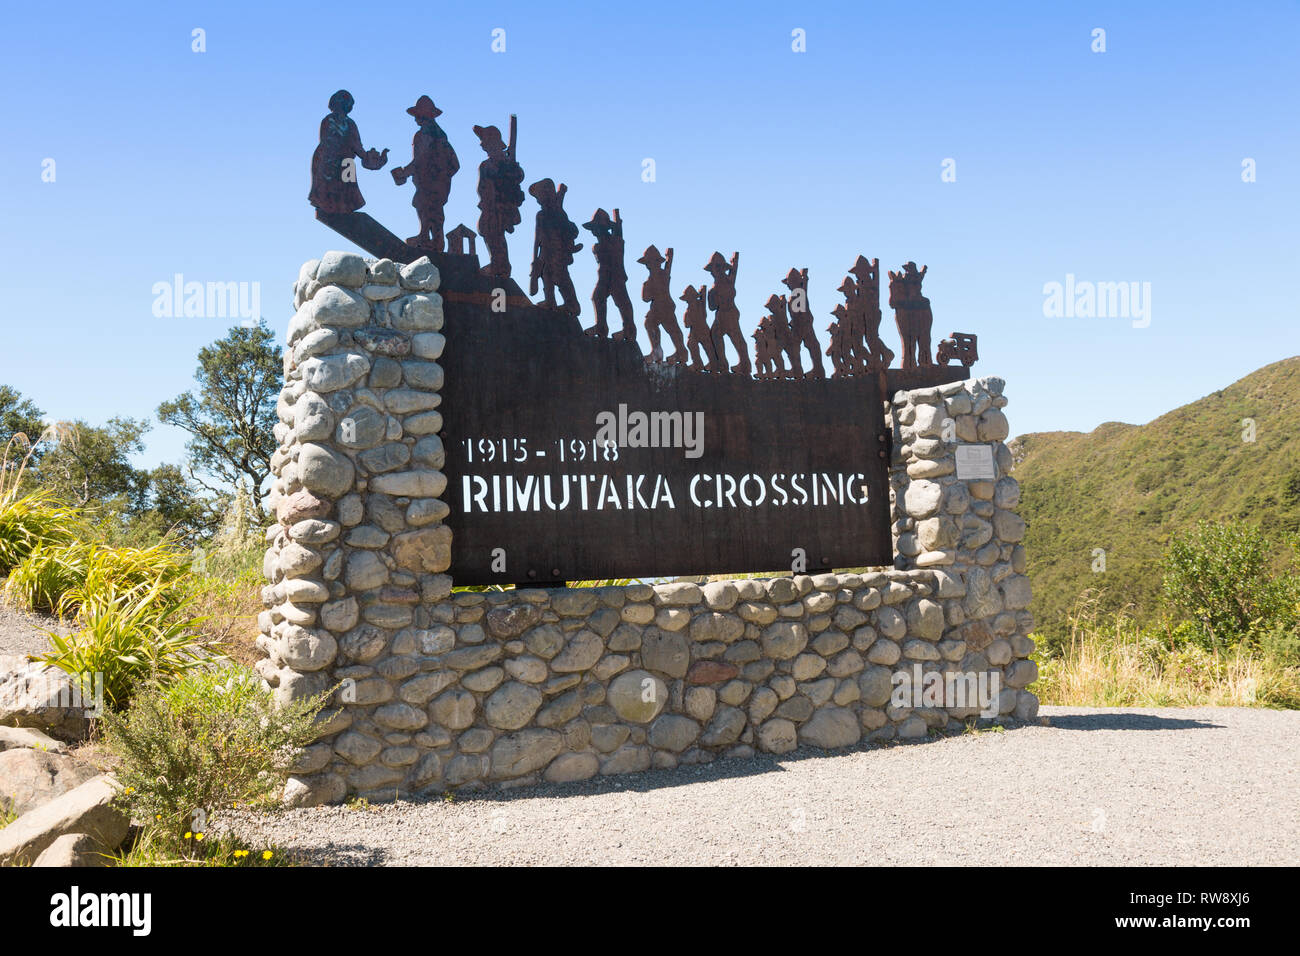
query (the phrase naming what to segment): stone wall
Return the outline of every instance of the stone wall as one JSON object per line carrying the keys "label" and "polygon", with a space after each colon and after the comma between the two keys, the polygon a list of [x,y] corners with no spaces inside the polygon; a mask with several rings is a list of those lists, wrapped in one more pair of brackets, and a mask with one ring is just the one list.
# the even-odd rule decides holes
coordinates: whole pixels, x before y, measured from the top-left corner
{"label": "stone wall", "polygon": [[[811,746],[836,749],[866,740],[923,737],[932,728],[956,728],[980,710],[978,706],[902,706],[890,697],[901,671],[997,674],[996,711],[1025,720],[1034,717],[1032,643],[1016,483],[1009,477],[1002,381],[992,378],[897,394],[890,407],[896,446],[891,475],[898,568],[861,573],[581,589],[451,592],[450,555],[439,407],[443,314],[436,269],[425,260],[405,266],[332,252],[305,265],[295,285],[270,502],[278,521],[269,529],[259,671],[282,701],[336,687],[335,705],[285,791],[287,803],[335,802],[350,794],[381,798],[468,786],[563,781]],[[999,476],[995,481],[958,480],[952,454],[956,442],[992,443]]]}

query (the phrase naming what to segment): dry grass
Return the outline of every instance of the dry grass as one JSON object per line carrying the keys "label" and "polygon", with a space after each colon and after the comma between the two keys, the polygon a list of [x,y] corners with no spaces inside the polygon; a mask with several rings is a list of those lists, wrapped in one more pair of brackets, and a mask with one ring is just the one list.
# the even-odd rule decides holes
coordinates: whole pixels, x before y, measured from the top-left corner
{"label": "dry grass", "polygon": [[261,597],[262,579],[242,574],[232,580],[208,576],[195,576],[188,583],[193,612],[203,618],[197,628],[205,639],[219,643],[225,656],[250,667],[264,656],[254,643],[258,635],[257,615],[263,610]]}
{"label": "dry grass", "polygon": [[1090,613],[1071,617],[1071,636],[1059,658],[1037,659],[1041,675],[1031,688],[1044,704],[1083,706],[1232,706],[1300,708],[1300,665],[1244,645],[1213,652],[1191,643],[1178,645],[1157,629],[1143,627],[1122,612],[1104,620]]}

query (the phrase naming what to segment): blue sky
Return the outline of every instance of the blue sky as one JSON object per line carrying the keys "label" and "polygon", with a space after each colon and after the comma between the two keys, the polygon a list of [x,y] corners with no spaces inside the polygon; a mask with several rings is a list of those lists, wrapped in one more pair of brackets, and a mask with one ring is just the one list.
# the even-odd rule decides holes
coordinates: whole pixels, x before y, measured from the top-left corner
{"label": "blue sky", "polygon": [[[1006,377],[1013,432],[1092,428],[1106,420],[1143,422],[1300,350],[1294,273],[1300,253],[1300,134],[1298,130],[1300,7],[1275,1],[1241,7],[1206,3],[627,4],[225,3],[10,5],[0,37],[0,76],[8,93],[0,162],[0,254],[8,265],[0,376],[56,418],[152,417],[158,403],[191,387],[197,348],[225,334],[229,320],[153,317],[153,285],[181,272],[187,280],[260,283],[263,317],[281,335],[291,315],[290,288],[302,261],[348,244],[314,220],[307,201],[309,161],[330,93],[349,88],[365,146],[390,147],[390,165],[408,161],[414,124],[405,111],[422,92],[433,96],[460,160],[446,222],[476,224],[474,169],[482,156],[470,127],[520,118],[519,158],[529,178],[568,182],[567,209],[581,223],[598,205],[623,211],[634,302],[645,272],[633,261],[647,244],[675,247],[674,290],[700,282],[710,252],[740,250],[739,303],[748,330],[791,265],[811,268],[810,301],[824,329],[841,277],[860,252],[894,269],[910,258],[926,265],[936,333],[978,332],[982,359],[975,371]],[[1081,281],[1150,283],[1150,326],[1138,329],[1130,318],[1045,318],[1043,285],[1070,275]],[[360,173],[366,210],[403,237],[416,232],[410,187],[396,188],[387,171]],[[185,435],[156,423],[141,463],[180,460]],[[595,270],[587,235],[573,274],[588,322]],[[517,272],[525,275],[534,201],[510,244]],[[792,30],[806,31],[806,53],[792,51]],[[491,51],[493,29],[505,29],[505,53]],[[205,30],[206,52],[191,51],[193,29]],[[1092,52],[1094,28],[1105,29],[1106,52]],[[643,159],[655,159],[656,181],[642,182]],[[1257,181],[1241,181],[1245,158],[1255,160]],[[955,160],[956,182],[941,181],[944,160]],[[42,182],[43,160],[55,160],[55,182]],[[897,341],[887,312],[885,341]]]}

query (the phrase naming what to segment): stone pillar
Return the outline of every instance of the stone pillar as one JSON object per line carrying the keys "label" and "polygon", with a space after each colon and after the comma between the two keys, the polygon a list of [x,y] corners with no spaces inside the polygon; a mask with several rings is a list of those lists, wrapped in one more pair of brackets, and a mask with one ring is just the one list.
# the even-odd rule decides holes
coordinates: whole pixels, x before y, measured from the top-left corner
{"label": "stone pillar", "polygon": [[[420,753],[411,731],[423,726],[415,707],[395,699],[388,679],[402,674],[379,675],[370,664],[411,644],[434,622],[434,604],[450,595],[450,530],[441,523],[447,512],[439,404],[444,372],[437,362],[445,345],[438,271],[426,258],[402,267],[389,260],[367,261],[358,255],[334,252],[304,264],[294,288],[295,314],[288,329],[284,385],[278,402],[270,504],[277,521],[267,532],[265,611],[260,616],[258,645],[267,655],[257,668],[282,702],[341,684],[339,702],[376,705],[371,713],[346,706],[322,731],[326,738],[348,728],[360,713],[372,735],[356,745],[375,749],[371,775],[376,787],[401,779]],[[336,759],[329,741],[309,748],[289,789],[316,801],[342,799],[347,785],[337,774],[321,773]],[[397,662],[390,672],[415,666]]]}
{"label": "stone pillar", "polygon": [[[982,670],[985,664],[1006,668],[1002,710],[1026,721],[1037,717],[1038,699],[1023,688],[1037,678],[1037,667],[1029,658],[1033,651],[1030,579],[1026,576],[1025,521],[1015,512],[1020,496],[1018,482],[1010,474],[1013,459],[1005,441],[1009,434],[1003,378],[988,377],[895,393],[888,416],[894,435],[891,486],[892,527],[897,568],[942,570],[948,583],[945,604],[946,623],[966,645],[969,654],[961,666],[967,670]],[[958,445],[983,443],[992,449],[995,472],[994,479],[961,479],[956,476],[955,452]]]}

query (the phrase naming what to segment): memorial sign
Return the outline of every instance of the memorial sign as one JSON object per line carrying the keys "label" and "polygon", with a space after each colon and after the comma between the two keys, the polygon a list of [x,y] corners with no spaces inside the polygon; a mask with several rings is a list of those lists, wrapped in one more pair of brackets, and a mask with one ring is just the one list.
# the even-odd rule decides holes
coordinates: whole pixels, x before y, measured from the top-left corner
{"label": "memorial sign", "polygon": [[480,322],[447,323],[443,431],[450,512],[446,520],[456,543],[450,572],[456,584],[521,583],[751,571],[814,570],[892,564],[887,473],[889,441],[876,377],[760,382],[746,376],[695,373],[686,366],[647,366],[635,344],[582,335],[574,318],[541,310],[521,310]]}
{"label": "memorial sign", "polygon": [[[892,564],[887,471],[890,451],[882,403],[898,391],[965,380],[978,356],[974,334],[952,333],[931,358],[932,309],[921,288],[929,267],[910,261],[888,275],[888,295],[901,341],[900,368],[881,338],[881,262],[859,254],[840,285],[826,350],[816,334],[807,267],[791,268],[748,337],[741,318],[753,318],[736,294],[740,252],[715,251],[700,268],[711,280],[673,292],[674,250],[650,244],[636,262],[648,271],[641,289],[650,354],[641,353],[628,281],[624,220],[617,206],[598,207],[581,228],[590,233],[597,271],[592,324],[584,332],[570,268],[582,246],[578,224],[563,207],[569,185],[546,176],[526,187],[537,203],[528,294],[515,282],[506,238],[523,220],[526,174],[520,160],[517,116],[511,114],[507,139],[496,126],[471,126],[486,157],[478,166],[478,233],[461,224],[443,236],[444,207],[460,163],[447,132],[435,121],[443,113],[426,93],[407,109],[417,124],[410,164],[390,170],[397,185],[413,180],[420,233],[404,241],[363,212],[355,168],[383,169],[389,150],[366,149],[352,114],[354,98],[343,89],[331,96],[312,163],[311,200],[318,219],[383,260],[409,264],[426,255],[437,271],[439,301],[420,300],[443,334],[423,347],[442,369],[409,368],[415,390],[441,388],[440,397],[401,396],[395,404],[428,403],[404,442],[441,432],[447,530],[453,534],[450,572],[457,586],[741,572],[800,572]],[[959,478],[993,473],[989,447],[972,446],[956,451]],[[381,319],[410,330],[423,319],[398,315]],[[618,310],[618,329],[609,329],[609,300]],[[398,499],[422,516],[427,502]],[[475,238],[482,238],[488,263],[479,263]],[[686,303],[680,327],[675,302]]]}

